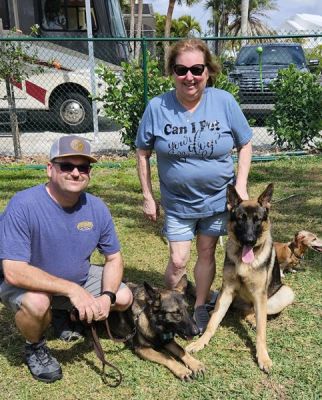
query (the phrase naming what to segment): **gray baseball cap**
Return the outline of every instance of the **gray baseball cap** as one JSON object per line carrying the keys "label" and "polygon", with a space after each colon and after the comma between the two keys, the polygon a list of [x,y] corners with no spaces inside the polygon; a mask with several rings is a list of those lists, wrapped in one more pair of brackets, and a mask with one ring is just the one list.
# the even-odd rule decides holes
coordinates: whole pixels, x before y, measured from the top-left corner
{"label": "gray baseball cap", "polygon": [[92,163],[96,163],[97,161],[91,154],[91,147],[89,142],[81,137],[74,135],[70,135],[66,136],[63,136],[57,139],[52,145],[50,152],[50,161],[52,161],[56,158],[60,157],[77,156],[81,156],[86,158]]}

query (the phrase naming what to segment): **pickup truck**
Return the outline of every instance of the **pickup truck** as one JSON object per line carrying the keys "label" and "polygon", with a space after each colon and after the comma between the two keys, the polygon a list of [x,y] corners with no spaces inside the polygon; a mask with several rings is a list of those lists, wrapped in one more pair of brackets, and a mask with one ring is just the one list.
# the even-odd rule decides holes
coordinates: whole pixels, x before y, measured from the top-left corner
{"label": "pickup truck", "polygon": [[[271,89],[270,84],[276,79],[279,70],[287,68],[290,64],[294,64],[300,71],[308,72],[310,67],[318,64],[318,60],[311,60],[307,64],[302,46],[297,43],[265,43],[258,45],[248,45],[241,47],[234,64],[232,65],[228,76],[230,81],[239,86],[239,94],[241,106],[246,115],[266,115],[274,108],[274,94]],[[260,72],[260,58],[262,67]]]}

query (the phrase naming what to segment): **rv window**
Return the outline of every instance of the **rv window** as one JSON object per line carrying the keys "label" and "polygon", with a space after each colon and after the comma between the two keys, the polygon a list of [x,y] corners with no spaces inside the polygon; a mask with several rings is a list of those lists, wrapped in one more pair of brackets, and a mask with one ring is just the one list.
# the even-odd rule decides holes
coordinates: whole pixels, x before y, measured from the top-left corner
{"label": "rv window", "polygon": [[[42,29],[57,31],[55,30],[73,31],[86,31],[87,27],[86,22],[86,17],[85,0],[41,0],[42,4],[42,12],[43,16]],[[97,29],[96,18],[95,12],[93,6],[91,7],[92,25],[93,32]]]}
{"label": "rv window", "polygon": [[9,17],[8,6],[7,1],[1,1],[0,4],[0,17],[2,20],[2,24],[4,29],[10,29]]}

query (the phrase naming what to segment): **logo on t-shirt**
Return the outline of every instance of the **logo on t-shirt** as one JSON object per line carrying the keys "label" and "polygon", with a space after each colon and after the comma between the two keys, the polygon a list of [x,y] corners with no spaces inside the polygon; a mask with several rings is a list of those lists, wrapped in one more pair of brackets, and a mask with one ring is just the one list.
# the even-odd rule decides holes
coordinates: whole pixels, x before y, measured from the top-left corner
{"label": "logo on t-shirt", "polygon": [[89,221],[82,221],[77,224],[77,229],[80,231],[88,231],[93,229],[93,222]]}

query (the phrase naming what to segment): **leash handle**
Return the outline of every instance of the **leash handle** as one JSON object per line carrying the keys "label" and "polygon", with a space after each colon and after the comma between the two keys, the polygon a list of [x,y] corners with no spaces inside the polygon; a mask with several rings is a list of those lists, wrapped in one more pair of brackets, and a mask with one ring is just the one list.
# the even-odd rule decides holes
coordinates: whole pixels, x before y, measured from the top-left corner
{"label": "leash handle", "polygon": [[[123,377],[121,371],[114,365],[106,360],[100,341],[97,334],[95,323],[90,324],[90,325],[93,342],[93,344],[94,350],[98,358],[102,363],[102,379],[104,383],[111,387],[116,387],[120,385],[122,381]],[[107,374],[105,371],[105,367],[107,366],[113,369],[116,373],[117,374],[116,381],[114,384],[108,382],[107,378]]]}

